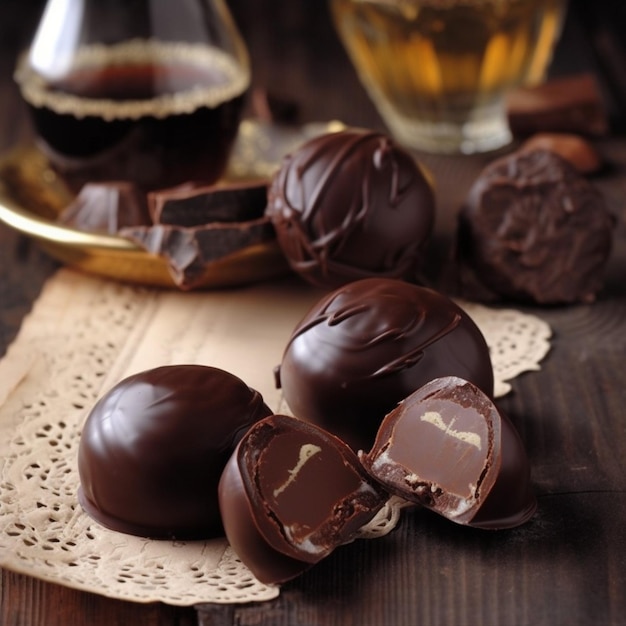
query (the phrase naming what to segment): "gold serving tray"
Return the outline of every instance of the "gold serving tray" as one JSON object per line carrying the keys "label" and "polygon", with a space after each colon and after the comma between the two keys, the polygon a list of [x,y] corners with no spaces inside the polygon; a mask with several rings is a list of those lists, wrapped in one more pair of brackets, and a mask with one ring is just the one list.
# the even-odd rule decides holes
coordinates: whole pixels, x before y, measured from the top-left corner
{"label": "gold serving tray", "polygon": [[[132,242],[121,237],[85,232],[56,223],[57,217],[73,198],[49,166],[44,156],[33,146],[18,146],[0,161],[0,222],[34,239],[49,255],[67,265],[95,275],[143,285],[176,288],[165,259],[147,252]],[[343,125],[337,122],[311,124],[301,127],[278,127],[246,119],[241,126],[225,179],[238,180],[271,176],[283,156],[307,139],[322,133],[341,129]],[[276,241],[272,241],[240,250],[208,265],[197,288],[216,288],[234,286],[266,280],[286,274],[290,270]]]}

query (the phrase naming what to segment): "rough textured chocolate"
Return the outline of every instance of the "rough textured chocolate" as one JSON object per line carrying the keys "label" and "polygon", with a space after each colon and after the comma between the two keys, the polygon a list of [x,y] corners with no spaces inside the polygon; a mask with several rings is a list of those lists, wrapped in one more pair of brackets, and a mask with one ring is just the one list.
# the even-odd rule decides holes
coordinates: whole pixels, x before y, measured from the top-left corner
{"label": "rough textured chocolate", "polygon": [[364,467],[392,493],[424,506],[457,523],[490,529],[510,528],[528,521],[536,509],[536,500],[530,486],[530,469],[523,443],[511,422],[499,412],[491,400],[474,385],[455,376],[433,380],[401,402],[398,407],[386,416],[379,430],[372,450],[361,458]]}
{"label": "rough textured chocolate", "polygon": [[581,136],[565,133],[539,133],[530,137],[520,146],[519,150],[525,152],[537,150],[547,150],[555,153],[567,161],[583,174],[592,174],[600,170],[603,164],[600,155],[591,142]]}
{"label": "rough textured chocolate", "polygon": [[223,473],[219,488],[220,507],[226,535],[235,552],[259,580],[266,583],[279,583],[295,576],[327,556],[340,545],[352,540],[359,528],[371,520],[388,498],[387,492],[365,472],[356,455],[346,444],[318,427],[288,416],[274,415],[254,424],[243,438]]}
{"label": "rough textured chocolate", "polygon": [[98,183],[88,183],[83,186],[75,198],[61,214],[58,221],[63,224],[83,231],[104,233],[114,235],[122,228],[150,224],[150,219],[146,197],[133,183],[121,181],[113,181]]}
{"label": "rough textured chocolate", "polygon": [[171,225],[189,227],[200,226],[215,222],[245,222],[263,217],[267,201],[267,183],[263,180],[198,187],[189,186],[151,192],[148,196],[149,205],[152,221],[156,224]]}
{"label": "rough textured chocolate", "polygon": [[266,216],[254,220],[243,222],[216,222],[202,226],[188,228],[184,227],[164,225],[156,225],[145,227],[132,227],[121,229],[119,234],[131,240],[152,254],[159,255],[167,261],[169,270],[173,280],[180,289],[186,290],[194,288],[201,283],[205,273],[210,264],[236,252],[254,245],[276,240],[271,222]]}
{"label": "rough textured chocolate", "polygon": [[80,481],[79,500],[86,512],[102,525],[121,532],[155,538],[198,539],[223,534],[218,501],[218,483],[224,467],[241,437],[252,424],[271,414],[260,395],[235,376],[220,369],[198,365],[174,365],[148,370],[124,379],[100,399],[89,415],[82,431],[78,455]]}
{"label": "rough textured chocolate", "polygon": [[462,267],[469,268],[480,283],[498,297],[542,304],[560,304],[593,301],[603,284],[603,271],[610,254],[614,221],[600,192],[570,164],[553,152],[541,151],[518,152],[498,160],[487,166],[472,187],[459,215],[457,236],[459,260]]}
{"label": "rough textured chocolate", "polygon": [[415,280],[424,246],[432,230],[435,210],[435,202],[432,186],[412,156],[382,133],[351,129],[311,139],[285,158],[269,187],[267,213],[275,226],[278,241],[292,269],[313,284],[333,288],[354,280],[372,276],[399,277]]}
{"label": "rough textured chocolate", "polygon": [[408,395],[435,377],[454,375],[471,380],[489,395],[493,394],[493,372],[488,348],[481,332],[465,312],[446,296],[429,289],[395,279],[366,279],[346,285],[323,297],[302,319],[292,333],[277,371],[277,381],[293,414],[300,418],[317,424],[336,434],[356,449],[369,449],[384,416]]}
{"label": "rough textured chocolate", "polygon": [[591,74],[578,74],[556,78],[534,87],[521,87],[512,91],[507,98],[508,117],[512,132],[517,136],[525,136],[539,132],[555,132],[576,133],[593,136],[602,136],[607,134],[609,127],[607,111],[595,77]]}

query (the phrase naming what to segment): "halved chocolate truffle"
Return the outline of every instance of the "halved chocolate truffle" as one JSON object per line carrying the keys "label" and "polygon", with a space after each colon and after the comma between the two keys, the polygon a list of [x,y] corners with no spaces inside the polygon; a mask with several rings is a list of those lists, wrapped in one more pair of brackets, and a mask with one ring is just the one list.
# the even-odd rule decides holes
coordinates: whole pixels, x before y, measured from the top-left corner
{"label": "halved chocolate truffle", "polygon": [[593,301],[603,284],[603,273],[610,254],[614,221],[600,192],[569,163],[555,153],[545,150],[515,152],[495,161],[484,170],[471,188],[458,220],[458,254],[461,268],[471,272],[463,278],[466,291],[472,280],[499,298],[546,304],[562,304]]}
{"label": "halved chocolate truffle", "polygon": [[424,506],[457,523],[490,529],[510,528],[526,522],[535,512],[536,501],[530,486],[530,469],[523,443],[513,425],[475,385],[456,377],[444,377],[430,382],[409,396],[384,418],[372,450],[361,458],[364,467],[392,493]]}
{"label": "halved chocolate truffle", "polygon": [[273,222],[279,243],[292,269],[314,285],[333,288],[354,280],[375,276],[415,279],[424,245],[432,230],[435,211],[435,201],[432,185],[413,157],[384,134],[371,131],[351,129],[340,132],[326,134],[308,141],[284,159],[269,188],[266,213]]}
{"label": "halved chocolate truffle", "polygon": [[470,317],[450,299],[436,291],[398,280],[374,278],[353,282],[323,297],[302,319],[292,333],[277,371],[277,382],[291,411],[298,417],[321,426],[337,435],[356,449],[369,450],[383,417],[406,397],[433,378],[452,375],[469,379],[489,395],[493,395],[493,371],[488,347],[482,334]]}
{"label": "halved chocolate truffle", "polygon": [[218,501],[218,483],[224,467],[241,437],[251,425],[271,413],[259,394],[237,377],[221,369],[198,365],[173,365],[148,370],[124,379],[103,396],[92,409],[84,425],[79,446],[78,465],[80,479],[79,502],[89,515],[104,526],[121,532],[154,538],[200,539],[223,534]]}
{"label": "halved chocolate truffle", "polygon": [[275,415],[254,424],[243,438],[224,471],[219,486],[220,508],[226,535],[235,552],[259,580],[266,583],[281,583],[298,575],[328,555],[338,546],[352,540],[359,528],[371,520],[389,497],[383,488],[365,472],[354,452],[344,443],[324,430],[291,417]]}

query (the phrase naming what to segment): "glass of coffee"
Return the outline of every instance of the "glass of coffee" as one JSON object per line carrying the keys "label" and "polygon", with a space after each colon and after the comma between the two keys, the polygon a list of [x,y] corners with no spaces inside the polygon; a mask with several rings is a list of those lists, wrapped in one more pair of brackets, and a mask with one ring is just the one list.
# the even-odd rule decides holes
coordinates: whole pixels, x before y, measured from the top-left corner
{"label": "glass of coffee", "polygon": [[543,79],[561,30],[566,0],[329,0],[337,31],[366,89],[393,135],[401,142],[415,149],[438,153],[470,153],[491,151],[511,142],[505,107],[505,93],[516,86],[536,84]]}
{"label": "glass of coffee", "polygon": [[250,65],[246,47],[223,0],[48,0],[30,48],[20,57],[15,76],[32,116],[37,142],[60,177],[76,192],[87,181],[128,180],[147,190],[168,187],[188,181],[212,183],[223,173],[239,126],[245,95],[250,84]]}

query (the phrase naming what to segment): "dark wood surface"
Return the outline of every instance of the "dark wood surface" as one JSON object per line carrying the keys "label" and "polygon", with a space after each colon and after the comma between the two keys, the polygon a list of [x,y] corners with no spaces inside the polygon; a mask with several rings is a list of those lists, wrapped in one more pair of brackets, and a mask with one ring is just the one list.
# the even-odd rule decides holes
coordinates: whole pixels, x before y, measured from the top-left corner
{"label": "dark wood surface", "polygon": [[[383,539],[347,545],[283,589],[278,600],[260,604],[179,608],[159,604],[139,605],[87,594],[3,570],[0,580],[0,625],[5,626],[222,625],[288,626],[307,625],[470,625],[626,625],[626,144],[620,112],[626,110],[626,45],[622,44],[626,12],[620,0],[574,1],[550,73],[559,74],[595,70],[603,88],[612,118],[612,135],[596,142],[608,166],[593,179],[605,195],[617,219],[615,242],[603,292],[595,304],[554,308],[527,308],[550,324],[554,333],[551,351],[540,371],[521,375],[513,382],[513,393],[499,401],[518,427],[531,458],[533,482],[540,501],[536,518],[525,526],[511,531],[492,533],[456,526],[422,510],[407,514],[396,530]],[[382,128],[381,122],[359,83],[333,31],[325,4],[308,0],[231,0],[230,5],[251,50],[255,85],[298,102],[303,120],[340,119],[351,124]],[[41,288],[57,266],[31,242],[0,225],[0,354],[4,353]],[[30,138],[30,127],[11,77],[16,54],[42,2],[3,0],[0,6],[0,150]],[[422,156],[439,183],[439,210],[432,259],[440,268],[448,259],[456,210],[473,179],[492,155],[472,158]]]}

